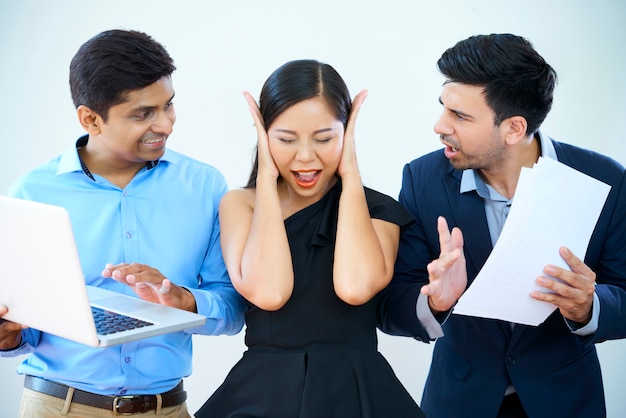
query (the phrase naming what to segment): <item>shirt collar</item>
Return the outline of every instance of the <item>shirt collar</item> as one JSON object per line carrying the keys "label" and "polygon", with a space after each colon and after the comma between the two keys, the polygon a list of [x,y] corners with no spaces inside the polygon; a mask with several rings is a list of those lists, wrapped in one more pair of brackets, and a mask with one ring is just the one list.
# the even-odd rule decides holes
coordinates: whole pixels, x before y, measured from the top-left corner
{"label": "shirt collar", "polygon": [[[462,172],[460,191],[462,193],[473,191],[486,186],[476,171],[472,169],[467,169]],[[552,142],[548,136],[543,134],[540,130],[537,133],[541,148],[541,156],[557,160],[557,156],[556,151]],[[477,184],[477,182],[481,183],[483,184]]]}
{"label": "shirt collar", "polygon": [[[79,148],[86,146],[89,139],[89,135],[84,135],[77,139],[76,143],[61,154],[58,168],[56,174],[58,175],[73,172],[81,171],[92,180],[95,180],[88,168],[84,163],[78,152]],[[176,158],[166,149],[164,155],[158,160],[146,162],[147,169],[150,170],[158,165],[162,161],[175,163]]]}

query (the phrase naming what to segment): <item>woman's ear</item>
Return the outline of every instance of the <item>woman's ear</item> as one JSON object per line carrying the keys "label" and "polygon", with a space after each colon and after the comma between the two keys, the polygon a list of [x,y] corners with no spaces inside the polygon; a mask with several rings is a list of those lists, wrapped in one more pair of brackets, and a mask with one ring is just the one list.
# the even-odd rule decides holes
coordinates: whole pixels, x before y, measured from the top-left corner
{"label": "woman's ear", "polygon": [[77,114],[80,124],[89,135],[96,135],[100,134],[101,128],[103,121],[102,117],[97,113],[92,110],[88,107],[81,104],[77,109]]}
{"label": "woman's ear", "polygon": [[516,144],[527,137],[527,123],[526,119],[522,116],[513,116],[502,122],[505,124],[505,136],[507,144],[512,145]]}

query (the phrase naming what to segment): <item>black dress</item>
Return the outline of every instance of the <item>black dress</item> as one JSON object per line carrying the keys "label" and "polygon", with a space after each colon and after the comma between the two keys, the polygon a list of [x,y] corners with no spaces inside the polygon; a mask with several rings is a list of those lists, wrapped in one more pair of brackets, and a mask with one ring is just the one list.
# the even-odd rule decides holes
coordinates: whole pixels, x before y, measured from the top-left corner
{"label": "black dress", "polygon": [[[424,417],[423,413],[397,378],[389,364],[377,350],[376,317],[376,297],[363,305],[353,306],[342,301],[334,292],[332,268],[341,182],[339,182],[319,201],[287,218],[285,224],[292,255],[295,278],[292,296],[282,308],[276,311],[264,311],[249,303],[246,315],[246,343],[248,349],[229,373],[224,382],[195,415],[196,417],[225,418],[406,418]],[[366,188],[366,197],[371,217],[388,221],[403,226],[412,222],[412,217],[402,206],[390,197]]]}

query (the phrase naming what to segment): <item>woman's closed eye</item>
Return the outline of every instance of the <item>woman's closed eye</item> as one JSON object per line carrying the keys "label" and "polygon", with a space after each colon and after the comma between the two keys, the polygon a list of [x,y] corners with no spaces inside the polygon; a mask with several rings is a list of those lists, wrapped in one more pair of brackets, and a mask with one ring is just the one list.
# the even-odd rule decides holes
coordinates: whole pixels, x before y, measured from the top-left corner
{"label": "woman's closed eye", "polygon": [[278,137],[277,140],[283,143],[287,143],[287,144],[291,143],[295,143],[297,139],[289,138]]}
{"label": "woman's closed eye", "polygon": [[334,138],[332,137],[328,137],[330,138],[316,138],[315,141],[319,143],[327,143],[333,140]]}

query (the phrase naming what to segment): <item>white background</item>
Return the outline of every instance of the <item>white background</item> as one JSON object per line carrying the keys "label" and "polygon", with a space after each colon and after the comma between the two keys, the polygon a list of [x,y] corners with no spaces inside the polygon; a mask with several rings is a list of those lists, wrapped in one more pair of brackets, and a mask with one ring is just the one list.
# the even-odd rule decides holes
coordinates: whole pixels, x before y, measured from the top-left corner
{"label": "white background", "polygon": [[[432,129],[441,109],[438,101],[442,80],[434,64],[443,51],[461,39],[478,33],[509,32],[526,36],[560,75],[553,108],[542,129],[555,139],[599,151],[626,163],[623,129],[626,111],[626,78],[624,74],[626,51],[626,3],[620,0],[443,0],[426,2],[417,0],[213,1],[112,0],[93,2],[70,0],[0,0],[0,119],[3,139],[0,154],[0,191],[1,195],[16,177],[65,150],[82,134],[71,102],[68,84],[68,64],[80,45],[95,34],[113,28],[145,30],[168,49],[178,68],[174,75],[175,103],[178,119],[168,146],[216,166],[225,174],[231,188],[242,186],[247,179],[256,135],[241,91],[248,90],[257,98],[263,81],[277,67],[290,59],[313,58],[330,63],[343,75],[353,95],[365,87],[370,91],[360,115],[357,132],[359,162],[365,184],[397,198],[404,163],[441,145]],[[186,382],[192,413],[214,391],[245,349],[242,334],[231,337],[195,337],[194,374]],[[433,347],[407,338],[380,335],[380,349],[410,392],[419,402]],[[598,345],[604,375],[609,418],[623,416],[626,406],[623,388],[626,370],[625,341],[611,341]],[[19,359],[0,360],[0,403],[3,417],[16,416],[23,379],[14,372]]]}

